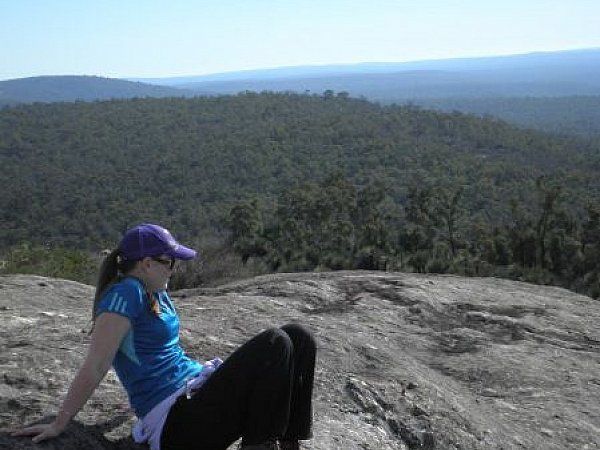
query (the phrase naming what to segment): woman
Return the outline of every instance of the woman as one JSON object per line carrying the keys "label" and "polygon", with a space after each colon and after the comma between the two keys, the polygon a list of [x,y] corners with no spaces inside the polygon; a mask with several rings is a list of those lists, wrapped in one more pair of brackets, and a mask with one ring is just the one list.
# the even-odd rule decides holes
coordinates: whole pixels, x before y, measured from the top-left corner
{"label": "woman", "polygon": [[112,364],[128,395],[130,403],[138,418],[132,434],[137,442],[148,442],[152,450],[225,449],[233,442],[242,436],[242,449],[253,450],[299,449],[299,440],[310,438],[312,421],[312,393],[316,348],[314,339],[306,329],[296,324],[266,330],[241,346],[224,362],[217,358],[202,364],[187,357],[179,345],[179,319],[166,289],[176,261],[193,259],[197,252],[179,244],[165,228],[151,224],[142,224],[126,232],[118,248],[106,257],[100,272],[93,308],[93,326],[88,354],[70,387],[57,416],[52,423],[32,426],[15,432],[14,436],[32,436],[36,443],[60,434],[89,398]]}

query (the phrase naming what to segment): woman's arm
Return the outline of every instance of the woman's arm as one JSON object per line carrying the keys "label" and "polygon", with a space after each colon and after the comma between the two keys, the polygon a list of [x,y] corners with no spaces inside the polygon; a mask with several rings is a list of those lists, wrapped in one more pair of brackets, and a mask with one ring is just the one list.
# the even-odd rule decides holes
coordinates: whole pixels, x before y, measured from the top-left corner
{"label": "woman's arm", "polygon": [[51,423],[31,426],[15,432],[12,436],[34,436],[32,441],[37,442],[56,436],[62,432],[71,420],[85,404],[109,369],[122,340],[130,329],[129,319],[114,313],[105,312],[99,315],[95,323],[88,352],[85,360],[71,384],[55,420]]}

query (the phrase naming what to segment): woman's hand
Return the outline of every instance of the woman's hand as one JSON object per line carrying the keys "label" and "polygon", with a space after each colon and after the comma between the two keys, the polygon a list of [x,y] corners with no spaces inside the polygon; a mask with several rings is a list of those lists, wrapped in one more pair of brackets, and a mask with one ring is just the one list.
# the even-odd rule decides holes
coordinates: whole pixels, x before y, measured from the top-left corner
{"label": "woman's hand", "polygon": [[13,437],[22,436],[33,436],[32,442],[37,443],[47,439],[55,437],[62,433],[65,428],[60,426],[55,422],[48,424],[41,424],[30,426],[14,432],[11,434]]}

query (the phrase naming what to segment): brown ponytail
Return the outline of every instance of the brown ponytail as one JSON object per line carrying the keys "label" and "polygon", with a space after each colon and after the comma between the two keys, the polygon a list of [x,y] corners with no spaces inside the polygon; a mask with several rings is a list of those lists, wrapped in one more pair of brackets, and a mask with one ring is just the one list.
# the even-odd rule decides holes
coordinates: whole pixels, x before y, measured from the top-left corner
{"label": "brown ponytail", "polygon": [[134,267],[137,261],[123,261],[120,257],[120,251],[118,248],[111,251],[106,257],[102,263],[97,282],[92,311],[92,324],[95,320],[97,307],[103,295],[110,286],[117,282]]}

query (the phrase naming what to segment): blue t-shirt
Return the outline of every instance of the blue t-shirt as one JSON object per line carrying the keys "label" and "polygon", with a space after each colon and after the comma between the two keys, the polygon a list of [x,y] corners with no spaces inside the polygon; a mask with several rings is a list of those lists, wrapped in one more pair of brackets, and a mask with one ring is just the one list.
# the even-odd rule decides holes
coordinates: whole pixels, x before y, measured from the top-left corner
{"label": "blue t-shirt", "polygon": [[140,281],[133,277],[127,277],[109,288],[99,303],[97,311],[97,316],[104,312],[116,313],[128,318],[132,326],[121,343],[113,361],[113,366],[128,395],[130,403],[138,417],[144,417],[153,407],[185,384],[186,379],[198,375],[202,370],[202,365],[186,356],[179,343],[179,320],[173,304],[166,291],[154,294],[161,308],[158,316],[151,310],[148,295]]}

